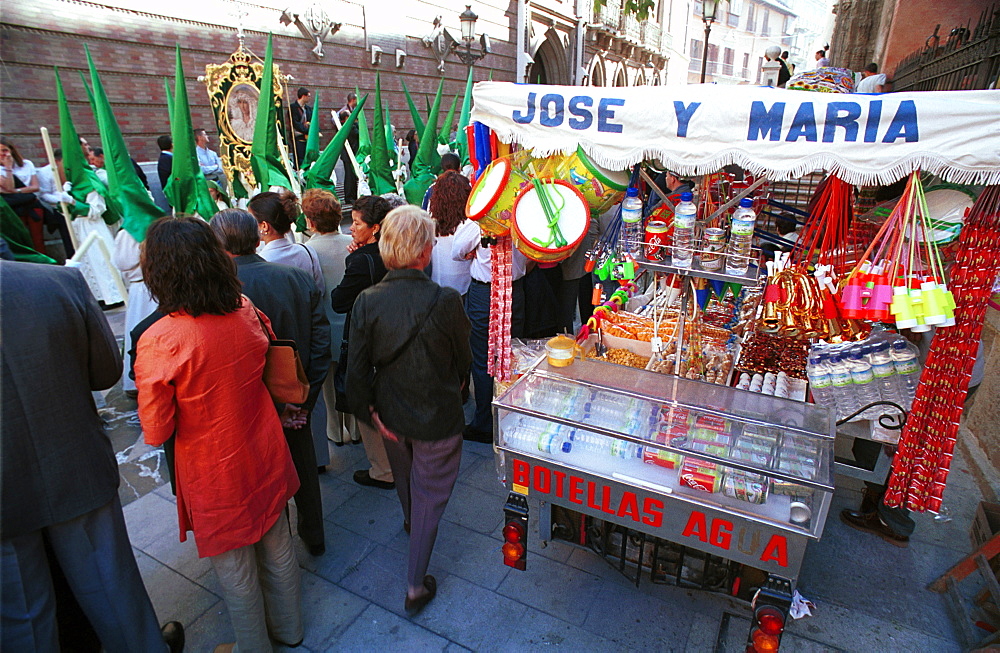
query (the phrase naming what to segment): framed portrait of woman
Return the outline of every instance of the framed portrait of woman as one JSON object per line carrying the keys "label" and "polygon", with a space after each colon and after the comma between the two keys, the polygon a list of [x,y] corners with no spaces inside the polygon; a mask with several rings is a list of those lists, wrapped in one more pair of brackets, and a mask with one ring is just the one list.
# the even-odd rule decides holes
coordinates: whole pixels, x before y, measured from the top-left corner
{"label": "framed portrait of woman", "polygon": [[231,133],[239,140],[245,143],[252,143],[259,97],[259,91],[257,87],[247,83],[240,83],[235,85],[229,90],[225,102],[226,111],[225,115]]}

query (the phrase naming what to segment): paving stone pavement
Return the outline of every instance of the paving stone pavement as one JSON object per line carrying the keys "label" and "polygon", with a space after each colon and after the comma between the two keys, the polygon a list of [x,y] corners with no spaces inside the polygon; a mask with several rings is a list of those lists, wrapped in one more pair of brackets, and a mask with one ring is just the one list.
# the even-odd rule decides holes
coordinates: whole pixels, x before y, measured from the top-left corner
{"label": "paving stone pavement", "polygon": [[[429,570],[438,580],[439,594],[420,615],[408,619],[403,608],[407,539],[395,493],[356,485],[350,475],[365,464],[362,446],[330,446],[331,464],[321,479],[328,553],[313,559],[298,542],[306,636],[300,651],[517,651],[544,649],[575,651],[743,651],[751,616],[747,604],[723,595],[642,581],[639,588],[591,551],[561,542],[540,543],[532,525],[527,571],[511,570],[501,563],[502,506],[507,493],[497,481],[491,446],[466,442],[460,475],[442,523]],[[925,586],[971,550],[968,533],[976,506],[985,493],[992,499],[1000,486],[995,469],[969,471],[980,455],[959,446],[944,501],[953,519],[942,523],[927,515],[916,515],[917,527],[909,548],[899,549],[844,525],[836,516],[842,508],[856,506],[860,499],[860,483],[840,477],[822,540],[809,546],[797,588],[816,605],[814,616],[790,623],[782,643],[782,651],[959,651],[959,633],[947,610],[944,597],[926,590]],[[143,446],[133,403],[116,387],[98,397],[119,456],[125,516],[136,557],[161,623],[176,618],[186,625],[188,651],[204,652],[233,639],[226,608],[209,561],[197,557],[193,540],[178,542],[176,507],[158,449]],[[983,489],[974,479],[985,473],[989,486]],[[962,587],[967,595],[976,590],[971,581]]]}

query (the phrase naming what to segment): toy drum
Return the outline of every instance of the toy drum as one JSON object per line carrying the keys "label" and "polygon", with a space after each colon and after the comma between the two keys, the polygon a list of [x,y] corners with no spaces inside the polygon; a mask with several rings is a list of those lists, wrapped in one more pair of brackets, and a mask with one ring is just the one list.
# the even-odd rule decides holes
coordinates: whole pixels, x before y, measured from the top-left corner
{"label": "toy drum", "polygon": [[609,171],[595,164],[580,147],[572,155],[556,155],[550,158],[556,163],[551,176],[568,181],[583,194],[592,212],[602,214],[622,200],[630,180],[629,174],[623,171],[615,172]]}
{"label": "toy drum", "polygon": [[537,186],[531,184],[519,194],[515,201],[511,226],[514,245],[527,257],[538,262],[551,263],[558,262],[570,256],[586,235],[590,221],[589,207],[581,192],[568,181],[547,179],[544,183],[545,202],[559,218],[550,226]]}
{"label": "toy drum", "polygon": [[466,216],[472,220],[477,221],[482,231],[493,236],[503,236],[509,234],[513,203],[517,195],[529,182],[528,176],[514,164],[512,158],[505,157],[494,160],[484,171],[471,190],[466,207]]}

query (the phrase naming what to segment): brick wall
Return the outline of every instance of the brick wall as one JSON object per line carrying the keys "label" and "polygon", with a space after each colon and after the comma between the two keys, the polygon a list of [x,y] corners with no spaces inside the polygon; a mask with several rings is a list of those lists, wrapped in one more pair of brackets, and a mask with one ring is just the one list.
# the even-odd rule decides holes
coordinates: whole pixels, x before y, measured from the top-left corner
{"label": "brick wall", "polygon": [[[92,145],[100,141],[79,74],[87,71],[83,45],[88,44],[132,156],[141,162],[157,159],[156,136],[169,132],[163,77],[168,77],[173,85],[175,44],[180,43],[194,125],[211,129],[214,124],[204,84],[197,81],[208,63],[222,64],[237,47],[236,28],[117,8],[99,3],[68,0],[6,0],[0,25],[0,124],[3,134],[13,139],[24,156],[37,162],[45,162],[38,128],[45,125],[56,142],[59,135],[53,66],[58,66],[76,128]],[[272,23],[247,25],[245,46],[263,58],[268,30],[274,30],[274,59],[282,71],[293,76],[289,92],[303,85],[318,93],[324,120],[324,143],[333,134],[328,109],[339,108],[356,85],[364,92],[373,90],[376,70],[382,74],[383,101],[387,100],[399,138],[412,126],[400,80],[404,79],[422,112],[427,95],[432,99],[440,78],[435,58],[419,39],[432,29],[431,22],[442,10],[435,5],[415,0],[408,9],[415,34],[380,36],[403,45],[407,55],[403,68],[395,68],[394,48],[385,47],[380,66],[372,66],[365,40],[380,43],[360,28],[343,29],[324,43],[325,59],[315,59],[309,41],[279,25],[280,11],[274,11]],[[515,65],[515,36],[512,29],[507,40],[496,38],[495,25],[492,37],[493,53],[475,66],[474,80],[513,81]],[[453,96],[463,93],[467,68],[452,56],[446,62],[442,121]],[[511,29],[515,25],[516,1],[479,1],[495,15],[504,16]],[[223,0],[204,0],[211,5]],[[457,36],[457,25],[449,30]]]}

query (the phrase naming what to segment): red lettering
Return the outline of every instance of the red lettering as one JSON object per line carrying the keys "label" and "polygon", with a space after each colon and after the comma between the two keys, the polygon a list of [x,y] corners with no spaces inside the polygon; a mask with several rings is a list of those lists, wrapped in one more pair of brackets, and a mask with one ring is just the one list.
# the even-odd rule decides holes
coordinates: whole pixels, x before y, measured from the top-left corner
{"label": "red lettering", "polygon": [[771,538],[765,548],[761,557],[762,562],[776,561],[781,567],[788,567],[787,552],[787,542],[785,537],[780,535],[774,534]]}
{"label": "red lettering", "polygon": [[682,533],[682,536],[689,537],[693,536],[705,543],[708,543],[708,531],[705,514],[697,511],[692,511],[688,521]]}
{"label": "red lettering", "polygon": [[711,526],[711,536],[710,543],[726,550],[730,550],[731,540],[731,533],[733,528],[733,524],[727,521],[720,519],[714,519]]}
{"label": "red lettering", "polygon": [[628,515],[634,521],[638,522],[639,520],[637,496],[634,492],[627,491],[623,494],[617,514],[619,517]]}
{"label": "red lettering", "polygon": [[566,477],[566,473],[558,470],[553,470],[552,473],[555,479],[556,495],[557,497],[561,498],[564,496],[563,489],[563,482]]}
{"label": "red lettering", "polygon": [[610,498],[611,488],[605,485],[602,489],[601,509],[608,514],[615,514],[615,511],[611,507],[610,502],[611,496]]}
{"label": "red lettering", "polygon": [[524,461],[518,459],[514,459],[513,464],[513,485],[528,485],[530,481],[530,464]]}
{"label": "red lettering", "polygon": [[646,516],[642,518],[642,522],[647,525],[655,528],[661,526],[663,521],[663,513],[664,503],[658,499],[647,497],[643,503],[643,511]]}
{"label": "red lettering", "polygon": [[569,483],[569,501],[582,505],[583,501],[580,498],[583,492],[582,487],[583,479],[579,477],[571,476]]}
{"label": "red lettering", "polygon": [[536,491],[547,494],[551,492],[551,481],[550,470],[547,468],[542,466],[536,465],[534,469],[534,487]]}
{"label": "red lettering", "polygon": [[601,507],[595,503],[595,496],[596,484],[592,481],[587,481],[587,507],[594,510],[601,511]]}

